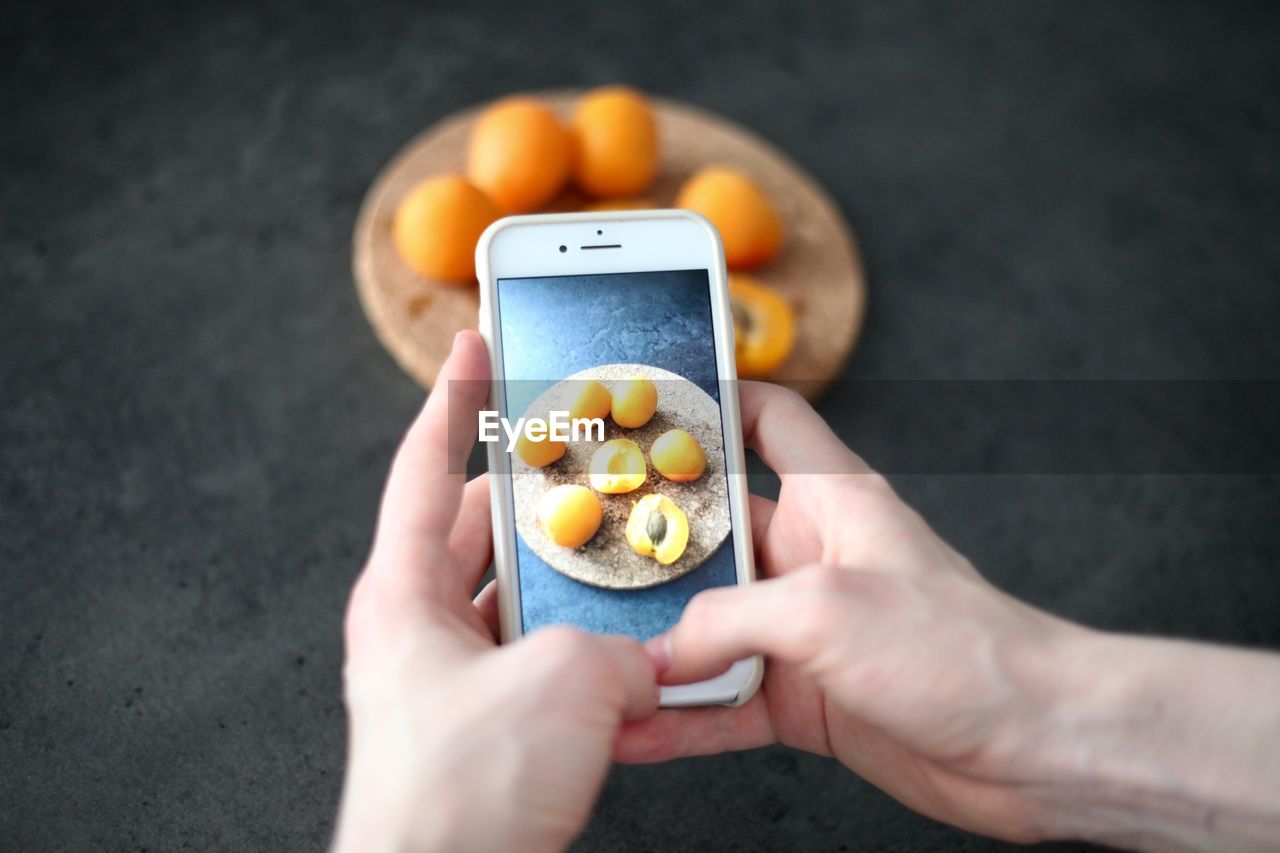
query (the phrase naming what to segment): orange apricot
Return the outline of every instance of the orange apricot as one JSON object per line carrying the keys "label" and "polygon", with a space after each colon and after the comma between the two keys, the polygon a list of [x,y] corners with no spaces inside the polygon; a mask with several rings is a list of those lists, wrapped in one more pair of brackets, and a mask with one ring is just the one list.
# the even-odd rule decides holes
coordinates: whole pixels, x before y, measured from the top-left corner
{"label": "orange apricot", "polygon": [[649,421],[656,411],[658,399],[657,387],[650,380],[642,378],[635,378],[617,382],[612,393],[611,416],[619,426],[630,429],[639,428]]}
{"label": "orange apricot", "polygon": [[645,210],[661,207],[651,199],[643,197],[631,197],[627,198],[620,198],[602,199],[586,203],[582,206],[582,210],[590,212],[601,212]]}
{"label": "orange apricot", "polygon": [[515,445],[515,452],[527,465],[537,468],[545,467],[557,461],[564,456],[566,449],[566,442],[553,440],[549,435],[543,435],[536,439],[530,439],[526,431],[521,431]]}
{"label": "orange apricot", "polygon": [[700,478],[707,467],[707,457],[702,448],[694,437],[683,429],[672,429],[662,434],[653,444],[650,449],[650,458],[656,470],[666,478],[674,482],[688,482]]}
{"label": "orange apricot", "polygon": [[598,497],[592,491],[581,485],[564,484],[552,488],[539,499],[536,512],[538,521],[545,535],[555,544],[568,548],[580,547],[592,538],[599,528],[602,518],[602,508]]}
{"label": "orange apricot", "polygon": [[783,235],[781,220],[772,204],[759,187],[747,176],[731,169],[715,167],[702,170],[690,178],[681,189],[675,206],[700,213],[712,222],[720,233],[724,247],[727,266],[732,269],[750,269],[771,261],[780,251]]}
{"label": "orange apricot", "polygon": [[787,358],[793,348],[795,333],[793,312],[789,304],[771,288],[749,277],[739,274],[731,274],[728,279],[734,322],[735,360],[739,376],[743,378],[759,378],[773,373]]}
{"label": "orange apricot", "polygon": [[639,555],[651,557],[664,565],[672,564],[684,553],[688,540],[689,526],[686,514],[669,498],[660,494],[651,494],[645,496],[633,506],[625,530],[625,536],[633,551]]}
{"label": "orange apricot", "polygon": [[597,491],[608,494],[620,494],[633,491],[643,485],[647,478],[647,469],[643,453],[638,445],[629,439],[620,438],[607,441],[595,451],[589,463],[589,481]]}
{"label": "orange apricot", "polygon": [[574,380],[571,405],[568,412],[569,418],[573,420],[585,418],[590,419],[598,418],[603,419],[609,415],[612,404],[612,397],[608,389],[597,380]]}
{"label": "orange apricot", "polygon": [[656,122],[648,100],[635,90],[620,85],[596,89],[586,94],[575,111],[571,125],[575,149],[575,183],[585,194],[598,198],[636,195],[649,187],[658,170],[659,150]]}
{"label": "orange apricot", "polygon": [[539,209],[556,197],[568,180],[571,168],[571,144],[569,135],[559,120],[545,104],[534,98],[518,96],[501,100],[486,109],[473,128],[468,149],[467,174],[470,180],[489,195],[505,213],[522,213]]}
{"label": "orange apricot", "polygon": [[393,241],[400,255],[410,267],[423,276],[456,284],[466,284],[475,280],[474,252],[477,240],[490,223],[500,216],[498,209],[484,193],[458,175],[445,175],[423,180],[406,196],[397,209],[393,224]]}

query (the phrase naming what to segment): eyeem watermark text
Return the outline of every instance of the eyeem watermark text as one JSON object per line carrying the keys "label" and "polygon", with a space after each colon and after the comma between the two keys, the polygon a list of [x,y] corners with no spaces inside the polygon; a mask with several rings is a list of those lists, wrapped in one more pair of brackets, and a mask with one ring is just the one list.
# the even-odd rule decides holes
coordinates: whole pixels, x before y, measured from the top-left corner
{"label": "eyeem watermark text", "polygon": [[519,418],[513,426],[506,418],[501,418],[495,410],[480,410],[478,414],[478,437],[481,442],[498,442],[504,434],[507,440],[506,449],[508,453],[513,452],[519,436],[523,433],[530,442],[541,442],[548,439],[556,442],[579,441],[603,441],[605,425],[602,418],[570,418],[568,411],[551,411],[548,418]]}

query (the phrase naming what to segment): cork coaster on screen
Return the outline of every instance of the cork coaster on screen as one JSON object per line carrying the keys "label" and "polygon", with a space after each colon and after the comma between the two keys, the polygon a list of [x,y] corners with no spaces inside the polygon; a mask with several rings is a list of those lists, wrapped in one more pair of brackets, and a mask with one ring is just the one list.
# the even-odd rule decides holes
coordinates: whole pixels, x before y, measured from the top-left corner
{"label": "cork coaster on screen", "polygon": [[[529,547],[552,568],[582,583],[613,589],[640,589],[668,582],[697,568],[720,547],[729,532],[730,522],[723,438],[718,404],[700,387],[674,373],[651,366],[634,364],[607,364],[584,370],[553,386],[537,398],[522,416],[547,418],[551,411],[569,411],[577,386],[573,380],[594,379],[612,390],[615,382],[637,376],[652,380],[658,388],[658,408],[649,422],[633,430],[621,427],[606,417],[604,440],[624,438],[634,441],[645,455],[647,470],[646,482],[634,491],[621,494],[600,494],[603,522],[594,537],[580,548],[564,548],[549,540],[537,521],[537,501],[550,489],[563,484],[589,485],[589,462],[601,443],[594,441],[569,442],[564,457],[544,468],[534,468],[513,457],[512,476],[517,531]],[[647,495],[657,493],[670,498],[685,513],[689,524],[689,539],[682,556],[668,566],[634,552],[625,537],[625,528],[634,504]],[[694,481],[677,483],[666,479],[654,469],[648,452],[657,438],[676,427],[691,434],[707,456],[707,469]]]}
{"label": "cork coaster on screen", "polygon": [[[787,232],[782,255],[750,275],[774,287],[792,306],[796,315],[796,343],[792,354],[772,378],[815,400],[841,371],[859,337],[865,310],[865,279],[855,240],[837,207],[816,181],[761,137],[711,113],[673,101],[654,98],[663,162],[658,180],[646,195],[658,206],[671,206],[681,184],[699,168],[721,164],[742,170],[758,182],[778,208]],[[420,180],[438,174],[464,171],[469,132],[483,105],[446,116],[411,141],[382,169],[363,201],[354,232],[353,269],[362,305],[380,340],[402,367],[422,386],[430,388],[458,330],[476,327],[479,302],[476,286],[456,287],[422,278],[401,260],[392,242],[391,227],[398,203]],[[567,120],[580,92],[561,90],[535,93]],[[582,200],[571,193],[551,206],[551,210],[576,210]]]}

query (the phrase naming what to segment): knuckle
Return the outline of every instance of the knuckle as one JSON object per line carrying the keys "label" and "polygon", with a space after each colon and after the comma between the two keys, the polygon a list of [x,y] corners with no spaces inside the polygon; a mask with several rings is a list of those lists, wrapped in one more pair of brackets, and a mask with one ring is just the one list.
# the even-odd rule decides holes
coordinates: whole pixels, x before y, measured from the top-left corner
{"label": "knuckle", "polygon": [[377,600],[377,591],[367,567],[357,578],[349,595],[343,619],[344,635],[349,649],[363,637],[378,617],[379,604]]}
{"label": "knuckle", "polygon": [[868,475],[850,475],[838,487],[838,515],[833,518],[840,523],[852,519],[863,529],[874,529],[895,525],[908,519],[912,513],[900,500],[880,474]]}
{"label": "knuckle", "polygon": [[770,384],[768,392],[772,394],[779,405],[791,408],[802,408],[807,410],[813,408],[806,399],[797,391],[790,387],[780,385]]}
{"label": "knuckle", "polygon": [[801,393],[791,388],[772,384],[769,391],[771,399],[767,403],[789,419],[805,419],[809,417],[817,417],[812,406]]}
{"label": "knuckle", "polygon": [[886,477],[868,466],[866,472],[855,476],[860,488],[870,493],[881,497],[895,494]]}
{"label": "knuckle", "polygon": [[846,474],[836,481],[842,495],[842,504],[844,508],[864,512],[884,511],[898,504],[896,495],[884,476],[874,471],[863,473]]}

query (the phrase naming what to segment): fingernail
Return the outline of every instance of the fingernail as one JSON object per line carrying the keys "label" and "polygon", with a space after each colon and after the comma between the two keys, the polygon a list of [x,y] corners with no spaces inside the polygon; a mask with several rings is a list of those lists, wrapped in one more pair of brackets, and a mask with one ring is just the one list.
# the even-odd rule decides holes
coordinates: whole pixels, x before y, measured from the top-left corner
{"label": "fingernail", "polygon": [[453,340],[451,349],[456,349],[458,346],[460,338],[463,336],[465,330],[460,330],[456,332]]}
{"label": "fingernail", "polygon": [[665,672],[671,664],[671,648],[670,637],[668,633],[663,633],[652,638],[644,644],[644,648],[658,674]]}

